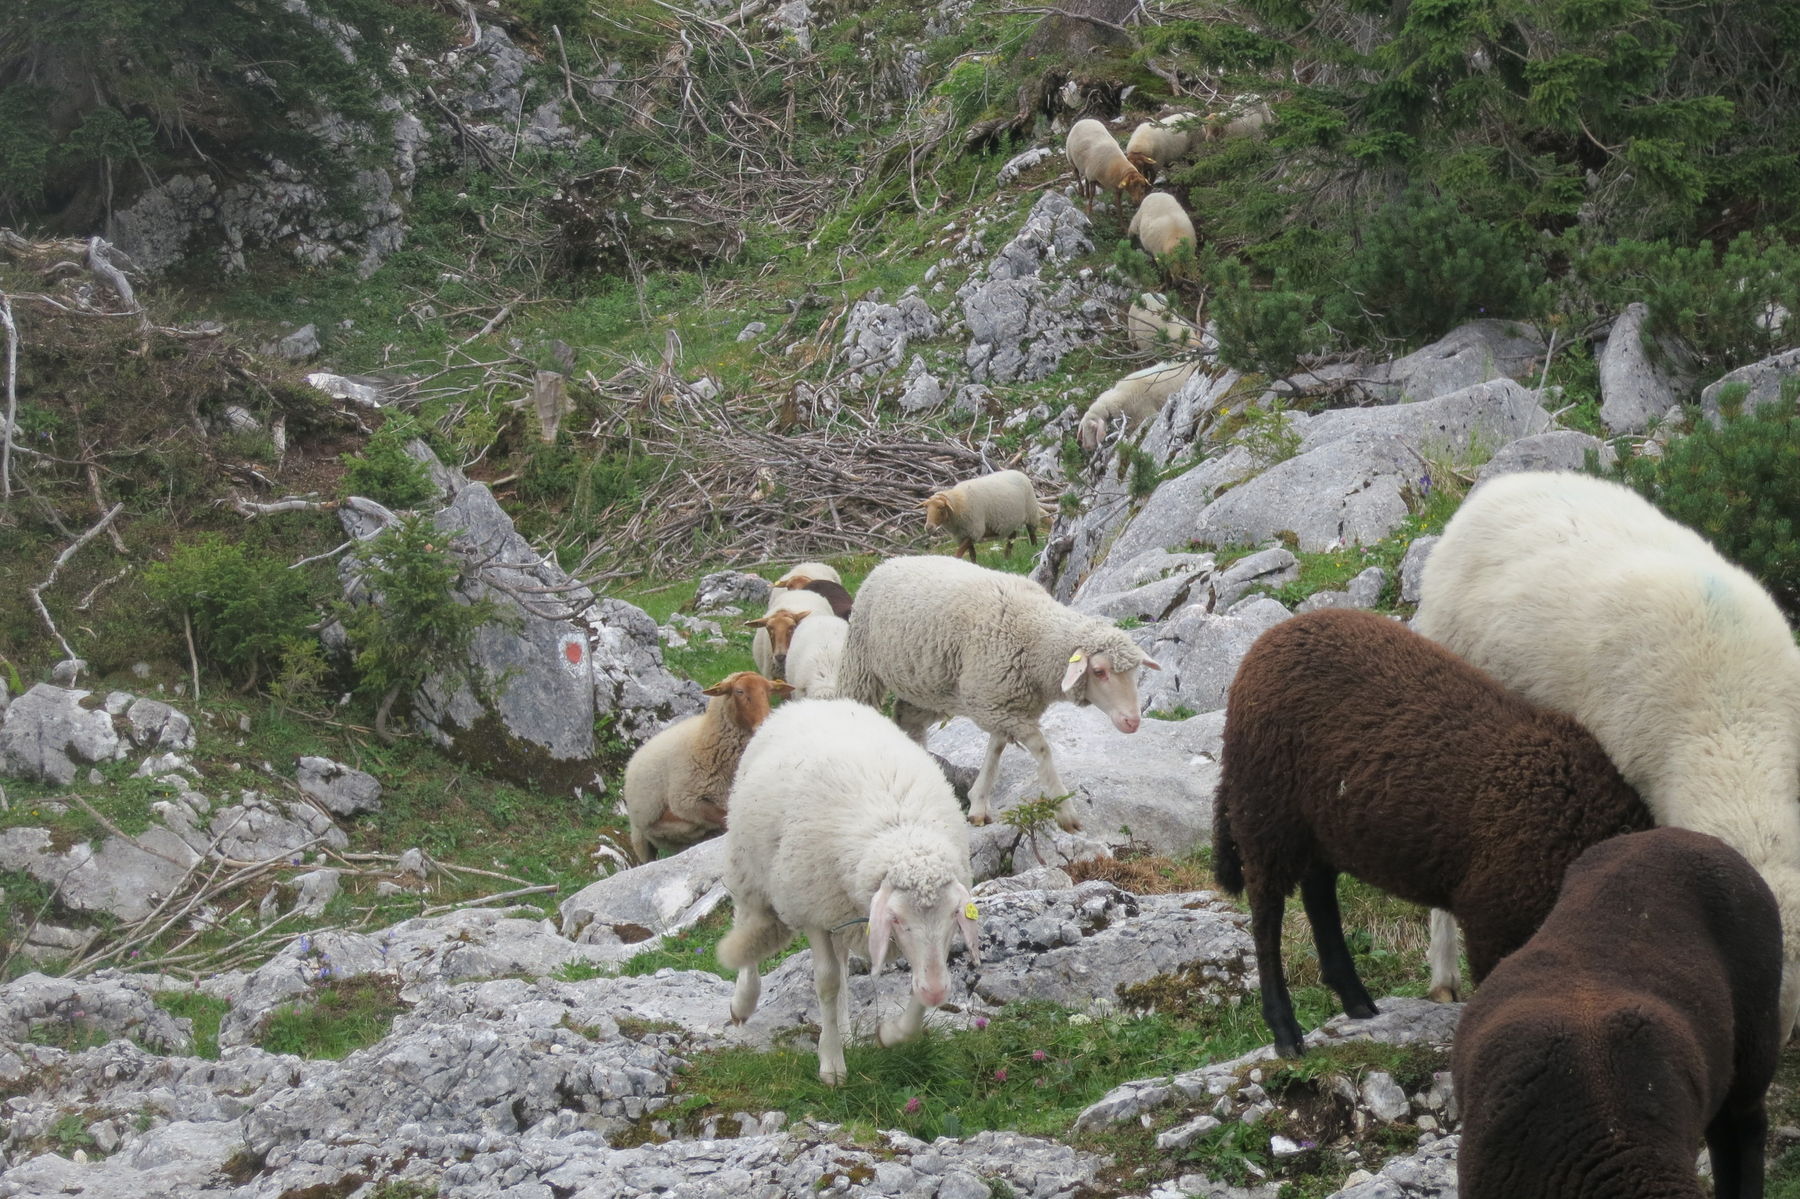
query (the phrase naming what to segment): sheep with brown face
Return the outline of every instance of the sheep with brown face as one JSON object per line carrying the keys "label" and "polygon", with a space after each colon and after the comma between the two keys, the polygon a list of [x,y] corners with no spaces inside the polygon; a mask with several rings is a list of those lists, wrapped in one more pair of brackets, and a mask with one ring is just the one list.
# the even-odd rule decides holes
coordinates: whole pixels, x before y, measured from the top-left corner
{"label": "sheep with brown face", "polygon": [[723,830],[727,825],[727,802],[739,759],[751,736],[769,714],[772,696],[786,696],[793,690],[786,682],[771,681],[754,672],[736,672],[703,692],[711,698],[705,711],[665,727],[636,751],[624,771],[623,789],[633,851],[640,862],[649,862],[654,853],[678,850]]}
{"label": "sheep with brown face", "polygon": [[[1457,1029],[1452,1063],[1456,1097],[1463,1116],[1458,1162],[1458,1194],[1466,1199],[1761,1199],[1763,1187],[1767,1089],[1775,1072],[1784,1030],[1778,1019],[1783,934],[1774,895],[1748,862],[1722,840],[1690,830],[1666,827],[1614,838],[1591,848],[1568,868],[1558,901],[1534,937],[1498,965],[1465,1009]],[[1703,1137],[1710,1153],[1714,1185],[1704,1191],[1696,1179],[1695,1156]]]}
{"label": "sheep with brown face", "polygon": [[774,584],[776,588],[810,591],[824,597],[830,605],[834,615],[842,620],[849,621],[853,607],[853,598],[841,582],[833,579],[814,578],[796,571]]}
{"label": "sheep with brown face", "polygon": [[[802,621],[815,614],[813,609],[777,608],[767,616],[745,622],[748,627],[758,630],[758,640],[753,646],[753,657],[758,670],[769,677],[778,679],[785,678],[787,658],[796,630]],[[821,598],[820,603],[828,616],[829,606]]]}
{"label": "sheep with brown face", "polygon": [[919,505],[925,511],[927,529],[944,529],[957,539],[956,557],[966,555],[971,563],[976,562],[976,541],[1005,535],[1008,554],[1019,532],[1024,531],[1034,547],[1037,543],[1036,531],[1048,517],[1028,476],[1017,470],[1004,470],[966,481],[934,494]]}
{"label": "sheep with brown face", "polygon": [[1089,118],[1077,122],[1070,130],[1066,143],[1066,153],[1075,171],[1081,193],[1091,215],[1093,198],[1099,189],[1112,192],[1118,202],[1121,219],[1125,210],[1124,200],[1127,196],[1134,207],[1150,190],[1150,182],[1127,158],[1114,137],[1100,121]]}
{"label": "sheep with brown face", "polygon": [[1195,113],[1176,112],[1154,121],[1142,122],[1134,129],[1127,142],[1125,151],[1127,160],[1151,181],[1173,164],[1191,155],[1206,138],[1204,119]]}

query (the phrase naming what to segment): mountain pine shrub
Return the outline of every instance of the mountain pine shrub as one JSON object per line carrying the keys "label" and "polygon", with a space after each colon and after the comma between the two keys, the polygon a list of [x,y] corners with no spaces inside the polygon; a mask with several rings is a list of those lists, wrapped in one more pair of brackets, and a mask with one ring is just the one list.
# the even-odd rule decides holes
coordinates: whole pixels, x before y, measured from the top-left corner
{"label": "mountain pine shrub", "polygon": [[145,571],[146,590],[174,630],[190,625],[197,655],[238,683],[253,687],[264,670],[278,662],[291,644],[314,639],[310,627],[315,617],[307,576],[269,553],[230,543],[216,534],[206,534],[198,540],[174,547],[166,561],[152,564]]}

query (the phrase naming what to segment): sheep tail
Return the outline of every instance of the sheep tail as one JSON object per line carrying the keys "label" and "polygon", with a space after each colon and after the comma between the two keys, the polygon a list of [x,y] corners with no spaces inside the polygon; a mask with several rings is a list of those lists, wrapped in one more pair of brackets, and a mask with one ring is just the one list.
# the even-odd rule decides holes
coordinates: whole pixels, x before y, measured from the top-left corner
{"label": "sheep tail", "polygon": [[1213,828],[1213,870],[1216,882],[1231,895],[1242,895],[1245,883],[1239,849],[1231,830],[1226,806],[1222,796],[1215,798]]}

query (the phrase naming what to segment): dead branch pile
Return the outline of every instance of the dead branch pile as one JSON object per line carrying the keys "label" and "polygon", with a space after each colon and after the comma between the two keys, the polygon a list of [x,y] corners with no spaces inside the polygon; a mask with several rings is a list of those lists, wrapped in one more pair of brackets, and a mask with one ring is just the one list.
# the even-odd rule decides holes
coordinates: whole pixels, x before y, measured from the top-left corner
{"label": "dead branch pile", "polygon": [[[591,547],[587,562],[635,566],[659,575],[681,574],[705,559],[745,563],[852,552],[894,552],[916,549],[924,529],[917,508],[928,495],[972,476],[1005,466],[921,421],[877,426],[845,408],[819,427],[776,431],[767,415],[698,396],[679,385],[595,425],[591,437],[630,441],[631,451],[667,463],[653,485],[595,514],[590,527],[607,531]],[[640,369],[633,368],[608,383],[607,393],[645,395]]]}

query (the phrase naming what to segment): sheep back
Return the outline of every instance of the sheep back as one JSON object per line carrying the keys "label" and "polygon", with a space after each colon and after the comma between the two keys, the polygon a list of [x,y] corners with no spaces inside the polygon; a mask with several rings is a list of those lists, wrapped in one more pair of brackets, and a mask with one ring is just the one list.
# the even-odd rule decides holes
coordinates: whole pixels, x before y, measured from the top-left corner
{"label": "sheep back", "polygon": [[786,664],[786,679],[801,698],[833,698],[837,693],[838,672],[849,631],[849,623],[836,615],[811,615],[795,629]]}
{"label": "sheep back", "polygon": [[[1145,653],[1110,621],[1075,613],[1028,579],[941,556],[893,558],[874,569],[861,587],[840,672],[840,693],[865,704],[879,705],[890,690],[904,701],[931,712],[967,715],[986,728],[1027,721],[1034,724],[1047,706],[1065,696],[1060,687],[1071,653],[1110,654],[1119,673],[1137,670]],[[1085,704],[1085,679],[1066,699]]]}
{"label": "sheep back", "polygon": [[1148,194],[1132,217],[1127,233],[1138,238],[1145,251],[1154,257],[1166,254],[1183,244],[1193,246],[1197,244],[1197,235],[1191,218],[1179,201],[1167,192],[1156,191]]}
{"label": "sheep back", "polygon": [[[1452,1066],[1463,1121],[1458,1171],[1462,1199],[1613,1199],[1702,1194],[1695,1182],[1695,1149],[1711,1129],[1717,1176],[1738,1152],[1762,1154],[1763,1098],[1776,1067],[1781,1034],[1777,1017],[1781,956],[1780,919],[1772,893],[1740,855],[1714,837],[1663,827],[1595,845],[1569,868],[1555,908],[1529,943],[1498,965],[1466,1008],[1455,1037]],[[1753,1145],[1724,1131],[1754,1129]]]}
{"label": "sheep back", "polygon": [[909,845],[908,861],[917,856],[941,867],[955,881],[970,885],[968,830],[949,784],[935,761],[876,710],[844,699],[808,699],[787,703],[765,720],[745,752],[731,796],[725,880],[734,896],[762,896],[788,928],[829,927],[868,916],[870,901],[891,867],[900,866],[898,845]]}

